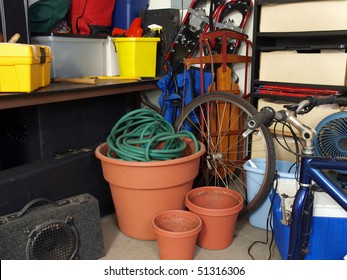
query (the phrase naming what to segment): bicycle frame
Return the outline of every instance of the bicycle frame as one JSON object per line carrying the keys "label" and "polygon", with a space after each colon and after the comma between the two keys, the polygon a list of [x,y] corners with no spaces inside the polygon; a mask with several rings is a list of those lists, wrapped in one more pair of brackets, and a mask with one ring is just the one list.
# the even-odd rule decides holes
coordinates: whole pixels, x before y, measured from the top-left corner
{"label": "bicycle frame", "polygon": [[299,182],[300,186],[295,198],[292,210],[292,219],[290,229],[290,239],[287,259],[303,259],[307,253],[307,249],[309,242],[309,238],[311,230],[311,225],[313,210],[313,203],[314,197],[311,191],[312,181],[313,181],[324,191],[328,194],[347,212],[347,194],[342,190],[341,186],[329,177],[323,170],[347,170],[347,161],[333,159],[317,158],[312,158],[308,157],[302,159],[301,163],[300,178]]}

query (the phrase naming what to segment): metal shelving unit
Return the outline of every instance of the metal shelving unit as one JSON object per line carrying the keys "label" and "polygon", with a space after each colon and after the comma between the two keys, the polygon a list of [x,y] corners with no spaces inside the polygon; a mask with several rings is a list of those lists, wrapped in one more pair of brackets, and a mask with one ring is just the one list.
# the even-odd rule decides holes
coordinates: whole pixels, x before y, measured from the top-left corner
{"label": "metal shelving unit", "polygon": [[321,84],[322,85],[284,83],[259,80],[260,58],[261,52],[285,50],[296,50],[300,52],[318,52],[324,49],[338,49],[347,51],[347,30],[317,31],[291,32],[260,32],[259,29],[261,17],[261,10],[264,4],[276,4],[302,2],[298,0],[286,0],[282,1],[255,1],[254,10],[254,22],[253,45],[253,62],[251,78],[251,102],[256,105],[259,98],[263,98],[265,97],[284,100],[287,101],[298,101],[303,98],[299,94],[293,97],[285,96],[267,95],[255,94],[260,85],[275,85],[301,87],[305,87],[334,90],[340,91],[342,94],[339,98],[338,104],[347,105],[347,86],[333,86]]}

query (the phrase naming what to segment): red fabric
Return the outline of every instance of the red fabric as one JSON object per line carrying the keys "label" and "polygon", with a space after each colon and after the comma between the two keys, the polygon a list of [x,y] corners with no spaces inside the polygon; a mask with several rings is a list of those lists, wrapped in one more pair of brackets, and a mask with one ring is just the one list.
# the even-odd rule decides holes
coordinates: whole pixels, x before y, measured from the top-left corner
{"label": "red fabric", "polygon": [[77,34],[90,35],[90,26],[101,26],[110,27],[112,24],[112,16],[115,5],[116,0],[72,0],[68,16],[72,31],[73,34]]}

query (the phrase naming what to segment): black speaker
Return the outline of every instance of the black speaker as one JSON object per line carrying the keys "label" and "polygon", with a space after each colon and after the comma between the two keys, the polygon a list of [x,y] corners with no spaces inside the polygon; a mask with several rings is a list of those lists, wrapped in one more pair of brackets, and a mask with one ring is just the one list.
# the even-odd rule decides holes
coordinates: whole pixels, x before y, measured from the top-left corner
{"label": "black speaker", "polygon": [[[0,217],[0,259],[21,260],[25,259],[34,260],[59,260],[80,259],[91,260],[98,259],[104,256],[104,245],[99,210],[98,200],[89,194],[83,194],[54,202],[40,198],[33,200],[26,205],[21,211]],[[49,203],[43,205],[37,206],[38,203],[42,204],[42,202]]]}

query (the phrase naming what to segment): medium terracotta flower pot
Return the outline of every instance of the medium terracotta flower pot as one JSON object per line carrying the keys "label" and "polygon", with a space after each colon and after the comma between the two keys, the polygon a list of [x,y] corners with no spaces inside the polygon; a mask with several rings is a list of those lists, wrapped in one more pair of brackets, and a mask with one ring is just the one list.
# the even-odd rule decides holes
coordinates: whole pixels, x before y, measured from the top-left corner
{"label": "medium terracotta flower pot", "polygon": [[159,251],[160,260],[189,260],[193,259],[195,250],[197,237],[202,227],[202,222],[200,217],[191,212],[182,210],[167,210],[159,213],[153,217],[152,223],[155,234],[156,232]]}
{"label": "medium terracotta flower pot", "polygon": [[196,244],[203,248],[216,250],[219,249],[223,249],[232,244],[234,231],[239,212],[242,210],[244,203],[243,197],[235,191],[221,187],[200,187],[191,190],[186,194],[185,203],[188,209],[199,216],[203,222],[202,230],[199,234]]}
{"label": "medium terracotta flower pot", "polygon": [[187,192],[192,188],[193,182],[198,173],[199,168],[200,158],[205,152],[205,146],[199,142],[200,148],[196,153],[194,142],[190,139],[184,139],[188,144],[183,157],[175,159],[163,161],[143,162],[133,162],[107,157],[106,155],[109,149],[108,145],[104,143],[97,147],[95,153],[97,158],[101,160],[102,169],[105,180],[109,182],[113,201],[120,230],[125,234],[136,239],[149,240],[154,240],[156,237],[152,227],[152,219],[155,214],[162,211],[174,209],[185,209],[184,199]]}

